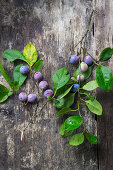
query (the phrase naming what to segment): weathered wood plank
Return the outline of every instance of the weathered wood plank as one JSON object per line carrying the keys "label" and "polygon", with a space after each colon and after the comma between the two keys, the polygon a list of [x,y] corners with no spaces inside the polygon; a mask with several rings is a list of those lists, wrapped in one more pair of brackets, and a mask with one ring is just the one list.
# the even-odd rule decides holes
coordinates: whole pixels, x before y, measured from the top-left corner
{"label": "weathered wood plank", "polygon": [[[49,81],[50,88],[52,85],[52,75],[57,68],[68,67],[71,72],[75,69],[68,64],[69,57],[71,53],[71,50],[82,36],[87,28],[88,21],[88,17],[91,12],[92,5],[92,1],[71,0],[47,1],[42,0],[26,1],[15,0],[7,1],[1,0],[0,4],[1,12],[0,16],[1,22],[0,30],[1,40],[0,53],[2,53],[4,49],[11,48],[22,50],[25,45],[30,42],[34,43],[39,53],[39,57],[44,60],[44,66],[42,72],[45,80]],[[54,115],[58,112],[53,107],[51,103],[49,103],[37,118],[35,123],[30,125],[28,129],[26,130],[24,138],[22,142],[20,140],[20,133],[19,128],[22,129],[27,125],[29,116],[35,109],[36,105],[25,106],[18,101],[18,94],[16,94],[5,103],[0,105],[0,135],[1,139],[0,146],[0,157],[2,158],[0,161],[0,169],[3,170],[50,170],[90,170],[97,170],[97,150],[96,146],[92,146],[85,142],[85,144],[75,148],[68,145],[68,139],[64,139],[58,135],[58,127],[64,118],[56,119]],[[83,111],[84,117],[86,118],[85,122],[88,129],[95,134],[96,132],[96,124],[95,117],[84,108]],[[24,86],[20,89],[28,93],[37,92],[37,88],[35,83],[32,78],[29,78]],[[94,53],[94,43],[93,30],[91,30],[86,39],[85,45],[92,54]],[[3,61],[5,68],[12,73],[12,68],[19,63],[9,65],[6,61]],[[45,101],[43,98],[39,105],[39,110]],[[4,83],[2,78],[1,76],[1,81]]]}
{"label": "weathered wood plank", "polygon": [[[113,124],[113,114],[112,116],[113,110],[113,105],[112,107],[113,99],[113,88],[112,91],[110,93],[104,92],[105,91],[99,89],[97,92],[97,96],[99,100],[102,103],[103,107],[103,116],[99,117],[98,118],[98,133],[99,139],[98,152],[99,170],[112,170],[113,168]],[[99,54],[102,49],[108,47],[108,46],[113,47],[113,24],[112,20],[113,16],[113,2],[112,0],[104,1],[106,0],[100,1],[102,0],[96,1],[97,0],[94,1],[95,13],[95,22],[94,20],[95,26],[95,36],[94,34],[95,40],[95,48],[96,56],[97,58]],[[113,58],[111,58],[110,61],[103,63],[101,63],[109,67],[112,71],[113,73]]]}

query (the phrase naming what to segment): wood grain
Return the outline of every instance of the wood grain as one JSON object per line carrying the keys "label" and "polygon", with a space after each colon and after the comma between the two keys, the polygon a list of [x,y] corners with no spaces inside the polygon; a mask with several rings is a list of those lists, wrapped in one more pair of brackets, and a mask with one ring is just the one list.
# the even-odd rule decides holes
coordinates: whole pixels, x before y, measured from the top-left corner
{"label": "wood grain", "polygon": [[[22,51],[24,47],[27,43],[32,42],[36,47],[39,54],[39,58],[44,60],[44,65],[42,71],[44,79],[49,82],[50,87],[52,87],[52,76],[55,70],[66,66],[72,74],[75,68],[68,63],[71,52],[71,50],[81,38],[87,29],[90,14],[93,8],[95,10],[94,19],[91,24],[91,28],[89,33],[85,39],[84,45],[93,56],[97,57],[102,49],[107,46],[112,46],[113,33],[112,28],[113,4],[112,0],[103,1],[99,0],[76,0],[78,1],[70,0],[32,0],[34,1],[26,0],[0,0],[0,19],[1,23],[0,28],[0,55],[6,48],[13,48]],[[103,116],[98,118],[98,130],[99,142],[98,149],[96,145],[89,145],[86,139],[84,144],[77,147],[72,147],[68,145],[69,138],[62,138],[58,133],[58,128],[62,121],[68,116],[55,119],[57,111],[53,106],[52,103],[48,103],[47,105],[40,115],[38,115],[34,124],[30,124],[29,128],[26,130],[22,143],[20,140],[20,131],[29,123],[29,114],[33,115],[36,105],[29,105],[25,106],[18,101],[18,93],[9,98],[8,101],[0,105],[0,170],[76,170],[113,170],[113,153],[112,155],[113,147],[112,145],[113,141],[112,126],[113,122],[112,115],[112,103],[113,97],[112,92],[108,94],[99,89],[96,94],[98,99],[103,105],[104,113],[103,111]],[[97,123],[94,115],[87,111],[87,108],[82,108],[82,113],[85,120],[85,124],[89,131],[96,135],[97,131]],[[34,92],[38,94],[38,90],[35,82],[32,77],[29,77],[25,85],[23,85],[19,92],[25,90],[28,94]],[[17,64],[21,63],[19,60],[14,63],[9,63],[1,58],[2,62],[6,70],[12,75],[13,69]],[[38,111],[46,101],[42,98],[39,103]],[[106,63],[113,71],[112,64],[112,59]],[[0,80],[4,85],[6,83],[1,75]]]}
{"label": "wood grain", "polygon": [[[113,168],[113,132],[113,114],[112,116],[113,110],[113,104],[112,106],[113,100],[113,88],[109,94],[109,92],[107,93],[102,90],[99,89],[97,92],[97,96],[98,100],[100,100],[103,106],[103,116],[99,117],[98,118],[98,134],[99,138],[98,153],[98,169],[101,170],[112,170]],[[113,25],[112,21],[113,13],[113,1],[110,0],[106,1],[102,1],[98,0],[100,1],[95,1],[94,5],[95,9],[95,22],[94,20],[95,26],[95,52],[96,58],[100,52],[103,48],[108,47],[108,46],[113,47]],[[112,58],[107,62],[101,64],[105,65],[111,69],[113,73],[113,58]]]}

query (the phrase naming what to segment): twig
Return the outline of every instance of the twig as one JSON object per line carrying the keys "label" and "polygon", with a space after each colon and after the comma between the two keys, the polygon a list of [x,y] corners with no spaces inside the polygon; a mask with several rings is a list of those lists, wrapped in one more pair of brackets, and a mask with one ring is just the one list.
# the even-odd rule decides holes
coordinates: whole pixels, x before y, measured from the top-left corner
{"label": "twig", "polygon": [[87,30],[84,35],[81,39],[75,46],[72,51],[74,51],[77,46],[81,43],[82,43],[84,39],[87,35],[90,29],[91,20],[94,12],[94,10],[92,10],[89,21]]}
{"label": "twig", "polygon": [[[36,110],[37,112],[38,102],[35,110],[35,114],[30,118],[30,121],[34,118],[35,118],[37,114]],[[39,112],[40,113],[46,105],[48,103],[46,102],[42,107]],[[24,128],[25,129],[21,131],[24,132],[25,132],[25,131],[27,128],[31,123],[32,122],[27,123],[29,124]]]}
{"label": "twig", "polygon": [[78,102],[78,108],[79,116],[82,117],[80,112],[79,103],[79,99]]}
{"label": "twig", "polygon": [[73,110],[70,110],[75,112],[79,110],[77,109]]}
{"label": "twig", "polygon": [[[81,73],[80,64],[80,60],[81,62],[80,57],[79,55],[79,82],[78,95],[78,109],[80,117],[82,117],[80,113],[79,103],[80,101],[80,71]],[[82,42],[80,43],[81,45],[82,47]],[[81,51],[80,49],[80,53],[81,55]]]}
{"label": "twig", "polygon": [[86,101],[84,99],[80,98],[80,100],[84,101],[85,103]]}

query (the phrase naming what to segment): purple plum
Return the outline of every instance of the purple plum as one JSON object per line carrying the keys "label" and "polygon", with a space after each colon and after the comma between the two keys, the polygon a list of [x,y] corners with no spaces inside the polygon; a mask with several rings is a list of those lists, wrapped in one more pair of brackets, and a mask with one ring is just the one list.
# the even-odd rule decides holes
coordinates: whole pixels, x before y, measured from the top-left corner
{"label": "purple plum", "polygon": [[25,92],[21,92],[19,95],[19,97],[18,97],[20,101],[25,102],[27,99],[27,94]]}
{"label": "purple plum", "polygon": [[29,94],[27,100],[29,103],[32,103],[36,101],[37,95],[35,94]]}
{"label": "purple plum", "polygon": [[39,84],[39,88],[41,89],[45,89],[49,86],[48,85],[47,81],[41,81]]}
{"label": "purple plum", "polygon": [[91,56],[86,56],[84,57],[84,61],[87,65],[91,65],[93,61]]}
{"label": "purple plum", "polygon": [[44,95],[47,99],[49,96],[50,93],[51,98],[53,94],[53,90],[49,89],[47,89],[44,93]]}
{"label": "purple plum", "polygon": [[80,58],[76,55],[72,55],[70,58],[70,63],[73,64],[78,63],[79,59]]}
{"label": "purple plum", "polygon": [[29,73],[29,71],[30,71],[28,66],[21,66],[20,68],[20,72],[25,75]]}
{"label": "purple plum", "polygon": [[42,79],[42,73],[40,72],[36,72],[34,75],[34,79],[38,81],[41,81]]}

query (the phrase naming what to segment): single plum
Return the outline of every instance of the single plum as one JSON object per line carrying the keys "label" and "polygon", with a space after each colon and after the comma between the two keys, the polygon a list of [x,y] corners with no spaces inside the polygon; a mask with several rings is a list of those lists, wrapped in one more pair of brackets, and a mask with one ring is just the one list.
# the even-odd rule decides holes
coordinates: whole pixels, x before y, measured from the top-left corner
{"label": "single plum", "polygon": [[30,71],[28,66],[21,66],[20,68],[20,72],[25,75],[29,73],[29,71]]}
{"label": "single plum", "polygon": [[70,63],[73,64],[78,63],[79,59],[80,58],[76,55],[72,55],[70,58]]}
{"label": "single plum", "polygon": [[23,102],[27,100],[27,94],[24,92],[22,92],[20,93],[18,99],[19,97],[19,100]]}
{"label": "single plum", "polygon": [[84,57],[84,61],[87,65],[91,65],[93,61],[91,56],[86,56]]}
{"label": "single plum", "polygon": [[83,82],[85,78],[84,79],[84,75],[78,75],[77,77],[77,81],[81,80],[79,81],[82,82]]}
{"label": "single plum", "polygon": [[41,81],[42,79],[42,73],[40,72],[36,72],[34,75],[34,79],[38,81]]}
{"label": "single plum", "polygon": [[83,61],[80,65],[80,68],[81,72],[86,72],[88,69],[88,65],[84,62]]}
{"label": "single plum", "polygon": [[27,100],[30,104],[31,103],[35,102],[37,97],[36,94],[29,94]]}
{"label": "single plum", "polygon": [[51,98],[53,94],[53,90],[49,89],[47,89],[44,93],[44,95],[47,99],[49,96],[50,93]]}
{"label": "single plum", "polygon": [[76,92],[79,87],[79,85],[80,84],[76,83],[73,85],[72,92]]}
{"label": "single plum", "polygon": [[47,81],[41,81],[39,84],[39,88],[41,89],[45,89],[49,86],[48,85]]}

